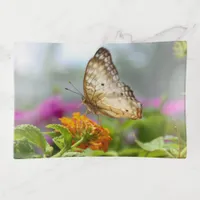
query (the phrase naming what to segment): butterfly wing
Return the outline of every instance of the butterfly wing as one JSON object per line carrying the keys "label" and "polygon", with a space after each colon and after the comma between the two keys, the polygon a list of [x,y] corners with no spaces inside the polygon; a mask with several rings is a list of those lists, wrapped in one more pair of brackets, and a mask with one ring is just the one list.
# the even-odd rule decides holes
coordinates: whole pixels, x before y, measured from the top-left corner
{"label": "butterfly wing", "polygon": [[117,81],[119,79],[117,70],[116,69],[112,63],[110,52],[108,51],[104,48],[100,48],[95,54],[93,58],[88,62],[85,72],[84,81],[83,80],[84,90],[84,94],[87,99],[91,101],[95,99],[99,96],[100,99],[100,93],[102,96],[105,94],[104,92],[107,88],[108,92],[112,85],[112,77],[116,76],[115,77]]}
{"label": "butterfly wing", "polygon": [[87,106],[89,106],[90,110],[97,114],[101,114],[116,118],[129,118],[136,119],[141,117],[142,108],[140,102],[137,101],[132,91],[129,86],[120,81],[118,72],[112,61],[111,53],[106,49],[102,47],[95,54],[93,58],[89,61],[85,72],[84,81],[83,86],[84,84],[84,90],[85,102]]}

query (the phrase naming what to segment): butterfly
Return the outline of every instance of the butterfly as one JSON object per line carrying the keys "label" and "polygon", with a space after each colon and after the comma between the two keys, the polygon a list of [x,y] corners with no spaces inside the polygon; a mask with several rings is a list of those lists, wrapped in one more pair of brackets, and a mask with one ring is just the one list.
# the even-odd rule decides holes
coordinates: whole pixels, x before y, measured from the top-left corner
{"label": "butterfly", "polygon": [[85,104],[87,109],[86,114],[92,113],[96,115],[102,115],[107,116],[113,118],[123,118],[134,119],[134,120],[142,118],[142,105],[135,97],[133,92],[131,88],[120,80],[118,72],[112,60],[111,53],[106,48],[102,47],[97,50],[97,51],[93,57],[89,61],[86,67],[83,82],[83,86],[84,94],[82,97],[82,103]]}

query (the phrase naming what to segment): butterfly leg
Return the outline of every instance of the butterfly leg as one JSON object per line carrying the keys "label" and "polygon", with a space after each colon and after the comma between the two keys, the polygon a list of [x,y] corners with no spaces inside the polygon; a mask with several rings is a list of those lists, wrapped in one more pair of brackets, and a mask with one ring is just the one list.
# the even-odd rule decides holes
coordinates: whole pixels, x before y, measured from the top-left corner
{"label": "butterfly leg", "polygon": [[83,115],[87,115],[91,113],[87,108],[86,111]]}
{"label": "butterfly leg", "polygon": [[79,109],[83,104],[83,102],[81,102],[78,106]]}

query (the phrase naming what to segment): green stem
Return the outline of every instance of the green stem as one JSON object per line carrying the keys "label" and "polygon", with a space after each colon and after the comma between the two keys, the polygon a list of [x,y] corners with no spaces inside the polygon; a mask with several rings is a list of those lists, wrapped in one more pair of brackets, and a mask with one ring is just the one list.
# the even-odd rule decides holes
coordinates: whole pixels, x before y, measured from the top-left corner
{"label": "green stem", "polygon": [[85,138],[83,136],[82,138],[71,146],[71,149],[75,148],[81,144],[84,140]]}
{"label": "green stem", "polygon": [[148,157],[149,151],[147,151],[144,157]]}
{"label": "green stem", "polygon": [[175,158],[174,157],[169,151],[165,150],[166,154],[171,158]]}
{"label": "green stem", "polygon": [[60,150],[57,154],[56,154],[51,157],[61,157],[63,153],[67,150],[65,146],[64,148]]}
{"label": "green stem", "polygon": [[[58,152],[58,153],[51,157],[61,157],[68,149],[65,147]],[[74,144],[72,145],[70,149],[76,148],[78,146],[84,141],[84,137],[81,138],[81,139]]]}
{"label": "green stem", "polygon": [[181,148],[182,150],[181,145],[181,135],[179,130],[178,132],[178,129],[175,122],[174,121],[174,126],[178,139],[178,143],[179,147],[178,152],[178,156],[176,157],[180,158],[181,156]]}
{"label": "green stem", "polygon": [[159,106],[159,110],[162,111],[162,109],[167,100],[167,97],[165,96],[160,97],[163,98],[161,100],[161,104]]}

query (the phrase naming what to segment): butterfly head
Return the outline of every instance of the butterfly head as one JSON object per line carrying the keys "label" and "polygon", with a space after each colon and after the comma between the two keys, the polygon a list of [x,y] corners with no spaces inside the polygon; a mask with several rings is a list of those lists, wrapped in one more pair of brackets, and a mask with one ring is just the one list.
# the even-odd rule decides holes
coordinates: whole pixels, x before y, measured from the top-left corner
{"label": "butterfly head", "polygon": [[82,103],[89,108],[91,103],[88,101],[87,100],[84,95],[83,97],[82,95]]}
{"label": "butterfly head", "polygon": [[82,97],[81,100],[82,98],[82,103],[85,104],[86,103],[86,99],[83,95]]}

